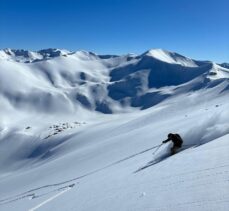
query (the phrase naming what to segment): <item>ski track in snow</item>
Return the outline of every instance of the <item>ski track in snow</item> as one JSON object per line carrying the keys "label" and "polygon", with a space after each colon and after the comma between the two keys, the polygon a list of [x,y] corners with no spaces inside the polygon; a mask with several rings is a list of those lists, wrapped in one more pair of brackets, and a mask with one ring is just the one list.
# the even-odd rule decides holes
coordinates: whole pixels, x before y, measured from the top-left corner
{"label": "ski track in snow", "polygon": [[[16,196],[9,197],[5,199],[0,200],[0,205],[2,205],[18,201],[18,200],[25,199],[25,198],[32,199],[39,198],[52,193],[61,191],[66,189],[67,188],[73,188],[75,185],[75,183],[62,187],[52,190],[48,191],[44,193],[32,193],[30,192],[35,192],[34,190],[32,191],[32,190],[22,194],[19,194]],[[39,189],[35,189],[38,190],[43,189],[41,188],[37,188]],[[52,186],[53,188],[55,185]],[[48,186],[48,187],[52,187],[50,186]],[[46,187],[47,189],[47,185]]]}
{"label": "ski track in snow", "polygon": [[[35,193],[31,193],[39,190],[48,188],[62,185],[78,180],[94,174],[108,168],[113,166],[130,159],[147,152],[158,147],[158,145],[157,145],[142,151],[126,157],[117,161],[114,162],[104,167],[97,169],[93,171],[80,176],[75,178],[58,183],[52,184],[47,185],[32,189],[23,193],[19,194],[15,196],[9,197],[4,199],[0,199],[0,205],[7,204],[13,202],[15,202],[22,199],[29,198],[37,198],[46,195],[51,192],[52,192],[68,187],[73,186],[71,185],[67,186],[48,192],[47,194],[35,195]],[[143,169],[139,169],[139,171],[141,170]],[[135,173],[138,172],[137,170]],[[185,151],[188,149],[184,150]],[[146,166],[149,167],[151,166]],[[75,185],[74,183],[73,185]]]}
{"label": "ski track in snow", "polygon": [[[34,211],[38,209],[44,205],[50,202],[56,198],[60,196],[72,188],[76,183],[50,191],[44,194],[37,195],[33,192],[43,189],[62,185],[73,181],[78,180],[96,173],[112,166],[118,164],[127,160],[157,147],[155,146],[132,155],[127,157],[101,168],[83,175],[63,182],[47,185],[37,188],[28,191],[13,197],[8,198],[0,200],[0,205],[1,205],[17,201],[23,199],[28,198],[32,199],[41,197],[56,191],[62,191],[51,197],[34,207],[28,210],[30,211]],[[216,166],[211,168],[207,168],[193,171],[189,171],[160,178],[161,181],[169,179],[174,178],[178,180],[175,182],[169,183],[165,185],[161,185],[153,187],[151,187],[155,189],[159,188],[161,190],[168,191],[171,187],[176,186],[181,186],[181,184],[186,185],[184,179],[182,179],[182,176],[190,176],[192,181],[204,180],[209,177],[221,176],[220,181],[228,182],[229,180],[225,178],[229,174],[229,170],[220,170],[227,167],[228,167],[229,163],[225,163],[224,165]],[[181,203],[177,203],[176,206],[183,207],[187,205],[200,206],[205,202],[214,203],[225,203],[229,202],[228,196],[223,196],[219,199],[202,201],[193,201]],[[155,208],[154,210],[167,210],[170,205],[166,205],[159,208]],[[201,186],[208,188],[209,183],[202,183],[195,188],[198,188]],[[191,147],[180,153],[185,153],[194,147]],[[188,189],[196,187],[192,185],[186,187],[187,191]],[[170,206],[175,207],[174,203]],[[162,183],[159,180],[158,183]],[[198,173],[198,176],[195,175]],[[214,172],[210,171],[214,170]],[[218,171],[215,170],[218,169]]]}
{"label": "ski track in snow", "polygon": [[[9,204],[7,203],[15,202],[22,199],[28,198],[32,199],[39,198],[48,194],[53,193],[51,192],[61,191],[61,192],[43,202],[34,208],[28,211],[32,211],[37,209],[60,195],[64,192],[66,192],[65,188],[66,189],[68,190],[75,186],[75,183],[62,187],[55,189],[43,194],[38,195],[34,193],[31,193],[39,190],[58,186],[78,180],[94,174],[99,172],[107,168],[108,168],[125,161],[149,151],[159,146],[155,146],[150,148],[149,148],[140,152],[136,153],[113,163],[101,168],[88,173],[75,178],[58,183],[46,185],[38,188],[35,188],[20,194],[0,200],[0,205]],[[165,186],[170,186],[178,184],[183,183],[182,176],[187,175],[214,170],[218,168],[220,169],[229,166],[229,162],[228,164],[211,168],[202,169],[197,171],[190,171],[174,175],[173,176],[173,177],[180,178],[176,183],[171,183]],[[192,147],[191,147],[184,150],[179,153],[175,154],[178,155],[187,152],[192,149],[198,147],[197,145]],[[147,165],[140,168],[133,173],[135,173],[139,172],[155,164],[150,164],[152,165]],[[215,173],[215,176],[216,175],[220,175],[224,173],[229,173],[229,171],[225,171],[223,172]],[[198,177],[192,178],[193,181],[196,180],[203,178],[203,176],[200,176]],[[167,160],[170,156],[169,156],[156,163],[156,164]],[[171,179],[171,176],[167,177],[162,177],[161,180],[170,179]],[[204,177],[213,176],[214,174],[210,174],[204,175]],[[160,188],[162,187],[161,185]]]}
{"label": "ski track in snow", "polygon": [[58,197],[71,189],[72,188],[67,188],[67,189],[62,191],[59,193],[58,193],[55,195],[49,198],[36,206],[28,210],[30,211],[34,211],[46,204]]}
{"label": "ski track in snow", "polygon": [[[72,179],[68,180],[58,183],[46,185],[36,188],[30,190],[20,194],[10,197],[4,199],[0,199],[0,205],[12,202],[17,201],[21,199],[22,199],[34,196],[34,193],[31,193],[39,190],[48,188],[62,185],[78,180],[96,173],[120,163],[125,161],[142,154],[151,150],[159,146],[157,145],[142,151],[129,156],[122,159],[114,162],[104,167],[97,169],[93,171],[77,177]],[[65,188],[64,186],[63,188]]]}

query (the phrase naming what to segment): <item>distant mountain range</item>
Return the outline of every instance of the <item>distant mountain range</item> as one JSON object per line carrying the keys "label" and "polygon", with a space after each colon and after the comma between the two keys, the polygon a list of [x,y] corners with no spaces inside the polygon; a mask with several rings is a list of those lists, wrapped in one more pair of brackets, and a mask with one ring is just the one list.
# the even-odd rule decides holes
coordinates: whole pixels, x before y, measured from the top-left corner
{"label": "distant mountain range", "polygon": [[58,112],[75,113],[79,108],[108,114],[128,111],[134,109],[145,109],[153,106],[172,96],[179,95],[183,93],[216,87],[220,84],[225,83],[225,90],[228,90],[229,66],[227,63],[219,64],[209,61],[199,61],[188,58],[179,54],[159,49],[150,50],[140,55],[130,54],[120,56],[114,55],[98,55],[94,53],[83,51],[69,52],[71,51],[56,49],[48,49],[35,51],[4,49],[0,51],[0,89],[1,107],[9,109],[13,112],[33,111],[44,113],[54,113]]}

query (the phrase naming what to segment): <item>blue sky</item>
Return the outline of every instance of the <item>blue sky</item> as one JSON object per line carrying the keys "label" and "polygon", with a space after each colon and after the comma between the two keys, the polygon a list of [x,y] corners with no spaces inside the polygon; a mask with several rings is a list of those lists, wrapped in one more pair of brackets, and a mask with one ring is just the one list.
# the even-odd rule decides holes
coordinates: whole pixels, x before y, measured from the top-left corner
{"label": "blue sky", "polygon": [[52,47],[53,48],[63,48],[71,50],[77,50],[82,49],[92,51],[101,54],[124,54],[129,52],[136,53],[141,53],[152,48],[160,48],[180,53],[193,58],[213,60],[219,62],[229,62],[229,0],[73,0],[0,0],[0,48],[15,48],[35,50]]}

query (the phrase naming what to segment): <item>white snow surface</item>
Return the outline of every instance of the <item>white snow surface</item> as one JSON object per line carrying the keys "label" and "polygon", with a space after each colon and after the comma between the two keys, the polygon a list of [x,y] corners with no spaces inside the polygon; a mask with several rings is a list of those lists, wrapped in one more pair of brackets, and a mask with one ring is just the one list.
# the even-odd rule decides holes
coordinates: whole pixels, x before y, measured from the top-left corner
{"label": "white snow surface", "polygon": [[[208,211],[213,210],[224,211],[229,210],[229,109],[229,69],[213,62],[197,61],[185,57],[178,54],[160,50],[151,50],[144,54],[118,56],[108,55],[102,56],[86,51],[71,52],[66,50],[50,49],[35,52],[7,49],[0,51],[0,210],[7,211],[41,210],[120,211],[148,210],[152,211]],[[152,160],[162,158],[169,154],[170,143],[162,145],[154,156],[153,153],[170,132],[179,133],[184,139],[184,150],[140,171],[135,172]]]}
{"label": "white snow surface", "polygon": [[186,57],[184,57],[176,53],[167,51],[166,50],[158,49],[152,49],[147,52],[146,55],[153,57],[159,60],[167,63],[176,64],[180,64],[184,66],[195,67],[199,66],[191,59]]}

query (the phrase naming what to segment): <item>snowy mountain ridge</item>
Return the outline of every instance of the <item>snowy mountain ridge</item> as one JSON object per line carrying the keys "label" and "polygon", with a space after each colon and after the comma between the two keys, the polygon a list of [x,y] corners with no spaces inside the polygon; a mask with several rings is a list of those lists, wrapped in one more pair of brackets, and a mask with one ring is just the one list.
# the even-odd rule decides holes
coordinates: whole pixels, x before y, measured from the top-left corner
{"label": "snowy mountain ridge", "polygon": [[63,56],[71,53],[70,51],[57,49],[46,49],[38,51],[31,51],[20,49],[12,49],[8,48],[6,49],[0,50],[0,58],[18,62],[34,62],[44,60],[50,58],[58,57],[59,56]]}
{"label": "snowy mountain ridge", "polygon": [[[128,54],[123,56],[100,56],[90,52],[83,51],[71,52],[66,50],[52,49],[41,50],[36,52],[32,52],[23,50],[16,50],[6,49],[0,51],[0,95],[2,103],[7,110],[18,113],[28,109],[32,112],[39,112],[43,113],[45,110],[54,113],[63,110],[68,113],[76,112],[81,109],[93,110],[104,113],[115,113],[124,112],[135,109],[145,109],[157,104],[170,97],[188,90],[199,89],[215,86],[223,80],[227,83],[229,76],[229,70],[213,62],[195,61],[180,55],[159,49],[147,51],[146,53],[139,55]],[[14,85],[9,87],[9,83]]]}
{"label": "snowy mountain ridge", "polygon": [[175,64],[179,64],[183,66],[193,67],[197,67],[198,66],[195,62],[195,61],[191,59],[178,54],[173,52],[165,51],[167,50],[157,49],[152,49],[143,54],[144,55],[150,56],[155,58],[156,59],[163,61],[167,63]]}
{"label": "snowy mountain ridge", "polygon": [[[0,49],[0,59],[6,59],[19,62],[35,62],[56,57],[63,56],[74,55],[72,54],[89,56],[89,55],[101,58],[102,59],[114,58],[119,57],[129,57],[129,59],[132,57],[141,57],[146,55],[149,56],[153,57],[156,59],[169,63],[180,64],[184,66],[194,66],[192,67],[198,66],[193,59],[183,56],[177,53],[161,49],[152,49],[147,51],[140,55],[133,54],[131,53],[125,55],[119,56],[121,55],[99,55],[95,53],[83,50],[75,51],[71,51],[64,49],[60,49],[54,48],[44,49],[36,51],[32,51],[21,49],[13,49],[7,48],[5,49]],[[219,64],[223,66],[228,66],[228,64],[226,63]]]}

